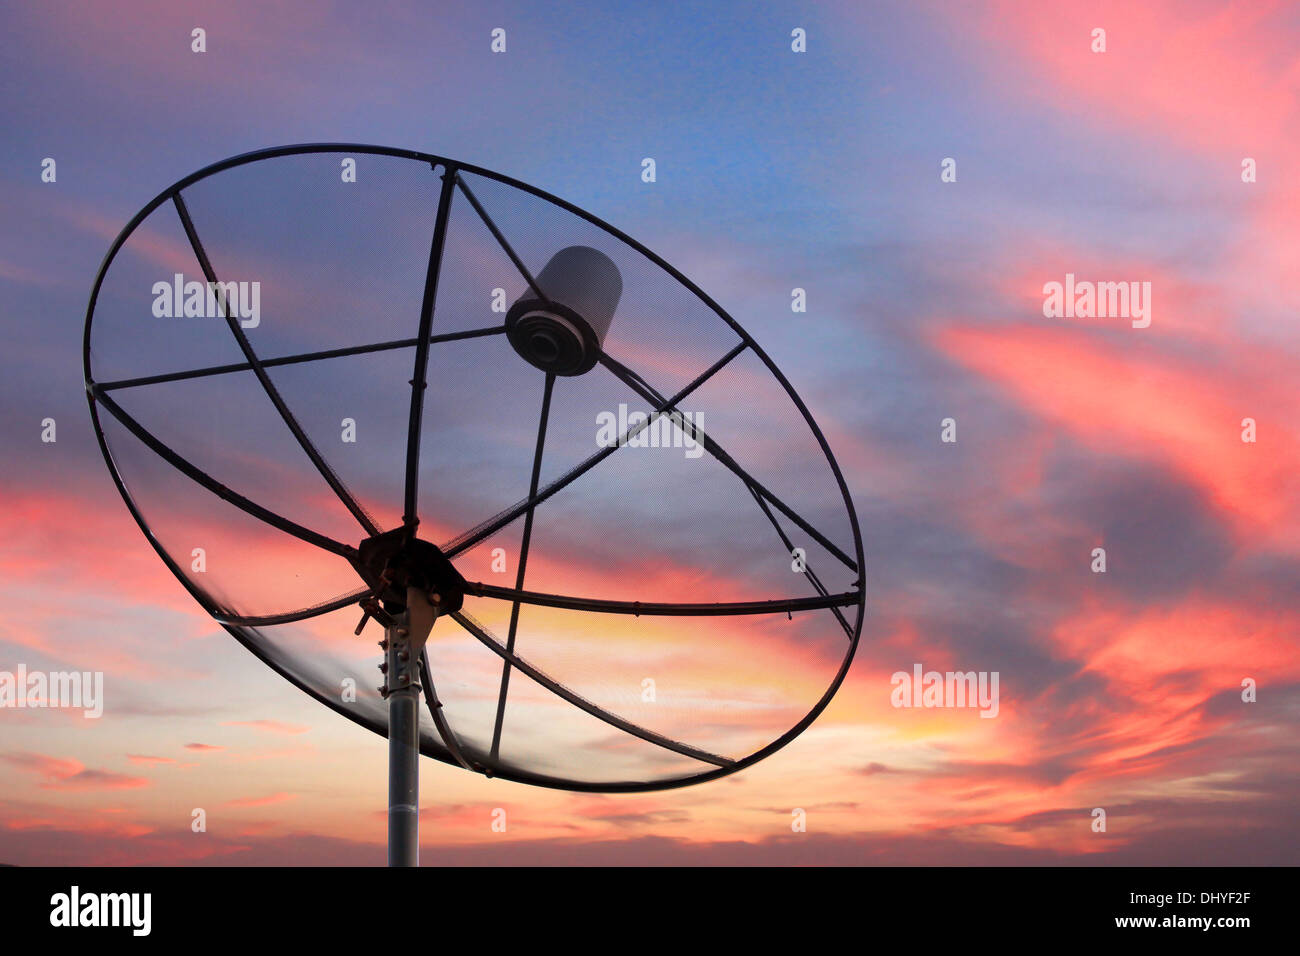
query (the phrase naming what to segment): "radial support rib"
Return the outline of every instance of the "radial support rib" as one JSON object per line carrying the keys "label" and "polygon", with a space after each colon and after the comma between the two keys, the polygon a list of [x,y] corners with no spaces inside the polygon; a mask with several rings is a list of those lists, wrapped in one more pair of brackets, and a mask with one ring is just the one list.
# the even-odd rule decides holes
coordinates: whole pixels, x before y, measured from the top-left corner
{"label": "radial support rib", "polygon": [[[529,494],[530,499],[537,493],[551,399],[555,382],[555,375],[547,373],[545,381],[530,481]],[[507,659],[502,666],[502,673],[490,755],[495,761],[499,751],[510,673],[510,663]],[[515,588],[518,592],[523,587],[533,525],[534,509],[530,507],[526,513],[519,555]],[[517,598],[513,601],[506,646],[508,652],[514,652],[521,601]]]}
{"label": "radial support rib", "polygon": [[848,606],[859,602],[859,593],[854,591],[795,598],[722,603],[650,603],[596,599],[506,588],[477,582],[468,583],[466,593],[481,597],[500,599],[525,604],[573,610],[640,616],[733,616],[781,613]]}
{"label": "radial support rib", "polygon": [[[415,337],[399,340],[339,348],[272,358],[261,359],[261,367],[268,368],[298,364],[334,358],[414,347],[418,341]],[[100,389],[107,391],[144,385],[166,383],[252,370],[252,363],[234,363],[99,383]],[[430,336],[430,344],[505,333],[504,325]]]}
{"label": "radial support rib", "polygon": [[485,225],[524,278],[534,293],[545,303],[550,301],[539,287],[534,277],[479,202],[462,178],[457,174],[457,185]]}
{"label": "radial support rib", "polygon": [[[750,489],[768,501],[854,572],[858,571],[857,563],[744,469],[710,436],[684,416],[680,416],[681,428],[691,430],[695,437],[711,455],[740,478]],[[608,370],[660,411],[676,412],[677,399],[666,400],[639,376],[603,352],[599,360]]]}
{"label": "radial support rib", "polygon": [[299,539],[350,560],[355,553],[354,548],[297,524],[233,491],[184,458],[154,436],[107,395],[92,387],[91,396],[111,413],[115,418],[144,444],[179,471],[232,505],[260,520]]}
{"label": "radial support rib", "polygon": [[419,674],[427,707],[438,734],[452,757],[462,768],[481,773],[481,768],[474,765],[466,756],[463,748],[442,711],[442,703],[438,698],[434,685],[426,646],[421,652]]}
{"label": "radial support rib", "polygon": [[594,704],[548,676],[524,659],[509,651],[481,625],[463,611],[457,611],[450,615],[485,646],[543,687],[592,716],[627,733],[672,752],[721,767],[731,767],[735,761],[671,739],[633,723]]}
{"label": "radial support rib", "polygon": [[623,434],[616,442],[594,454],[533,495],[470,530],[443,546],[441,550],[450,558],[464,552],[492,535],[524,513],[555,494],[626,444],[629,439],[654,423],[667,407],[680,401],[694,391],[747,347],[747,343],[741,342],[677,393],[643,422]]}
{"label": "radial support rib", "polygon": [[[749,489],[756,502],[767,517],[781,540],[787,553],[793,555],[794,551],[794,544],[786,534],[765,500],[755,488],[751,487]],[[829,594],[828,590],[823,584],[810,565],[805,560],[803,573],[818,593],[824,596]],[[851,642],[854,632],[838,606],[832,606],[831,610]]]}
{"label": "radial support rib", "polygon": [[456,172],[455,166],[447,165],[444,169],[423,294],[411,388],[404,494],[404,511],[403,522],[407,528],[414,528],[418,523],[417,507],[422,418],[427,376],[429,342],[436,300],[438,280],[445,242],[453,188]]}
{"label": "radial support rib", "polygon": [[[268,375],[244,333],[236,316],[231,316],[225,306],[224,297],[220,297],[221,311],[245,358],[278,413],[300,446],[329,486],[369,534],[378,534],[380,529],[349,492],[320,455],[286,404]],[[196,231],[181,193],[175,192],[172,198],[185,232],[210,288],[219,289],[219,281]]]}
{"label": "radial support rib", "polygon": [[215,611],[212,615],[217,622],[226,625],[252,627],[265,627],[302,621],[353,605],[373,592],[367,587],[339,598],[297,611],[274,615],[248,616],[229,615]]}

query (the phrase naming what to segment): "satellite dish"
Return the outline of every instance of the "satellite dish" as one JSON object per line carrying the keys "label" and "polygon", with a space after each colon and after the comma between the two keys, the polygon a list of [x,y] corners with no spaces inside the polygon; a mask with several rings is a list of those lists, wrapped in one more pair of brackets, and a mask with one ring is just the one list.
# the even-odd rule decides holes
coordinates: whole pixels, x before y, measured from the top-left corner
{"label": "satellite dish", "polygon": [[[417,863],[418,753],[486,775],[546,787],[599,792],[649,791],[718,779],[770,755],[810,726],[844,679],[863,626],[862,541],[849,492],[825,437],[786,378],[740,325],[672,266],[612,226],[541,190],[482,168],[419,152],[352,143],[285,146],[230,158],[185,177],[144,206],[114,241],[93,284],[84,333],[84,368],[91,415],[105,460],[129,510],[165,564],[207,612],[265,664],[325,705],[390,740],[389,864]],[[373,687],[374,643],[358,638],[372,618],[382,630],[384,685]]]}

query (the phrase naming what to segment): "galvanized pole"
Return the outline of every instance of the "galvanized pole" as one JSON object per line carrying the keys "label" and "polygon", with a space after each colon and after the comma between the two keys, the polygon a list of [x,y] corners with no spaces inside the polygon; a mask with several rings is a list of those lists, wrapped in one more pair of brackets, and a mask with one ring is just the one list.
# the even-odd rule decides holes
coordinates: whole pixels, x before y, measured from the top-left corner
{"label": "galvanized pole", "polygon": [[406,610],[395,616],[392,624],[386,628],[386,690],[389,714],[388,866],[419,866],[419,709],[420,705],[419,660],[435,617],[426,594],[410,587]]}

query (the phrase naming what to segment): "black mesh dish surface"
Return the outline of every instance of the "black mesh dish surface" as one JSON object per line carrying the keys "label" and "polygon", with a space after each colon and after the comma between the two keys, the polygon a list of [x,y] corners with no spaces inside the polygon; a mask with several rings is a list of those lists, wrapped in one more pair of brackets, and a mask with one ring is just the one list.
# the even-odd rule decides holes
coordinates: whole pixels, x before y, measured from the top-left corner
{"label": "black mesh dish surface", "polygon": [[[185,178],[150,202],[116,238],[95,281],[85,325],[85,373],[92,419],[113,478],[149,542],[197,602],[253,654],[321,703],[384,736],[387,707],[374,686],[377,625],[353,636],[369,588],[352,562],[363,539],[400,527],[439,547],[469,584],[462,609],[438,619],[427,645],[426,693],[431,679],[447,727],[422,714],[421,752],[493,776],[571,790],[632,791],[680,786],[733,772],[775,751],[811,724],[843,680],[859,637],[864,609],[861,536],[846,485],[822,433],[784,376],[736,321],[674,268],[611,226],[549,194],[492,172],[427,154],[360,144],[290,146],[231,158]],[[589,371],[557,374],[517,352],[505,330],[511,305],[527,300],[568,315],[537,281],[553,255],[572,246],[618,269],[619,302]]]}

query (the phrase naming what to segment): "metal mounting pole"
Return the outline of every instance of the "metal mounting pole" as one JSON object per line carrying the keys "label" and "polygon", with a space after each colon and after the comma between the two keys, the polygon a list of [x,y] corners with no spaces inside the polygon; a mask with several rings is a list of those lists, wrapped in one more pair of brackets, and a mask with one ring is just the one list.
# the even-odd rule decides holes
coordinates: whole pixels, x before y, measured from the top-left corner
{"label": "metal mounting pole", "polygon": [[407,609],[393,618],[393,623],[386,628],[385,651],[386,692],[389,715],[388,866],[419,866],[419,710],[420,704],[419,661],[436,615],[425,593],[414,588],[407,588]]}

